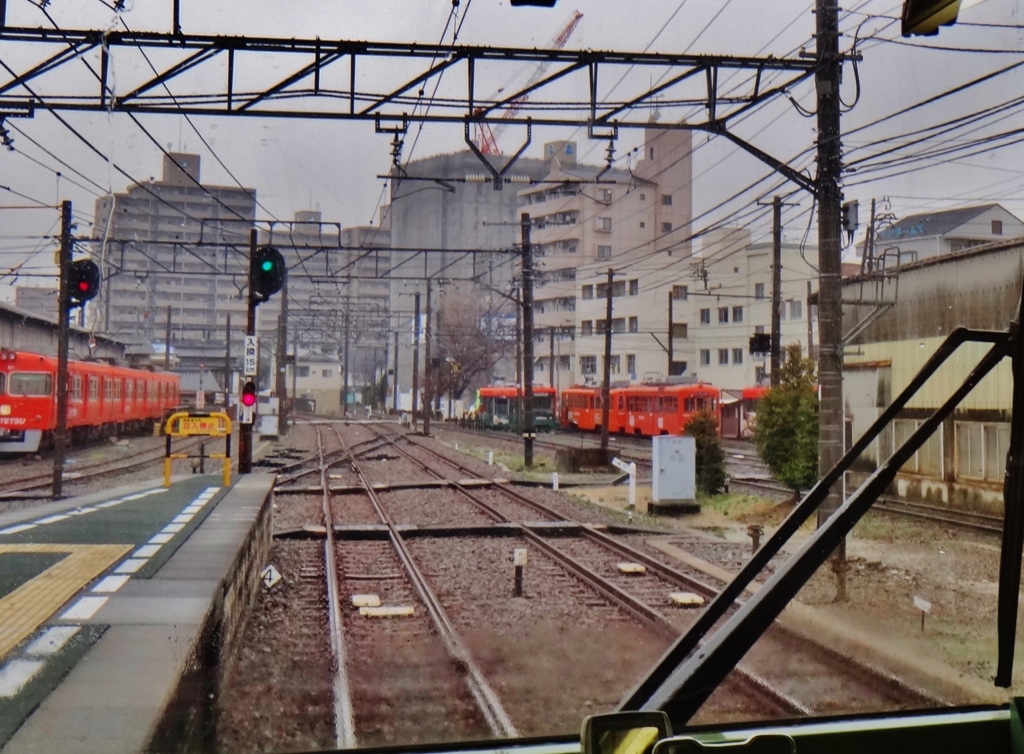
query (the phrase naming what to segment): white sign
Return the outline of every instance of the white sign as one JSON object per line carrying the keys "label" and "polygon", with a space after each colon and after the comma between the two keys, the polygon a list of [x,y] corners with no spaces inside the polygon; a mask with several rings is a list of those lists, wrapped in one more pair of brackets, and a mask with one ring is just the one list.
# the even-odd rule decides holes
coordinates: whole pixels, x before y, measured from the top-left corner
{"label": "white sign", "polygon": [[201,389],[196,391],[196,409],[205,409],[205,392]]}
{"label": "white sign", "polygon": [[239,405],[238,421],[242,424],[246,424],[250,425],[254,423],[254,408]]}
{"label": "white sign", "polygon": [[514,551],[514,566],[527,566],[527,548],[516,548]]}
{"label": "white sign", "polygon": [[246,335],[245,339],[243,363],[243,375],[247,377],[257,377],[258,371],[259,340],[257,336]]}
{"label": "white sign", "polygon": [[270,588],[277,584],[282,578],[280,573],[275,569],[273,565],[269,565],[261,571],[260,577],[265,587]]}
{"label": "white sign", "polygon": [[616,457],[611,460],[612,465],[627,473],[631,472],[631,465],[623,461]]}
{"label": "white sign", "polygon": [[913,603],[916,608],[926,613],[930,613],[932,606],[930,602],[921,598],[917,596],[913,596]]}

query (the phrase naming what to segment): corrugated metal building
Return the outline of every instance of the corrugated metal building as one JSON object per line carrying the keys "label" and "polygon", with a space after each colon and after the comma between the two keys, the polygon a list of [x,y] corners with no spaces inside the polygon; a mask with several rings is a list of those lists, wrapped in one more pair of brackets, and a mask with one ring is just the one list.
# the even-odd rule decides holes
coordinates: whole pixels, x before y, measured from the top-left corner
{"label": "corrugated metal building", "polygon": [[[955,327],[1004,330],[1016,313],[1024,277],[1024,238],[1016,238],[910,264],[888,275],[856,279],[844,282],[844,302],[858,302],[844,307],[844,333],[876,316],[859,337],[846,345],[844,356],[844,392],[848,439],[862,434],[885,406],[903,389]],[[896,493],[971,508],[1002,508],[1001,487],[1009,438],[1012,379],[1009,361],[1004,361],[976,388],[904,469]],[[944,365],[912,400],[883,437],[862,457],[859,467],[863,472],[876,466],[960,385],[990,346],[983,344],[966,344]]]}
{"label": "corrugated metal building", "polygon": [[[55,319],[41,316],[5,303],[0,303],[0,348],[28,351],[56,357],[57,349],[57,323]],[[92,334],[87,330],[72,326],[69,341],[69,354],[71,359],[83,359],[91,356],[102,359],[112,359],[121,364],[127,364],[125,349],[125,344],[104,336]]]}

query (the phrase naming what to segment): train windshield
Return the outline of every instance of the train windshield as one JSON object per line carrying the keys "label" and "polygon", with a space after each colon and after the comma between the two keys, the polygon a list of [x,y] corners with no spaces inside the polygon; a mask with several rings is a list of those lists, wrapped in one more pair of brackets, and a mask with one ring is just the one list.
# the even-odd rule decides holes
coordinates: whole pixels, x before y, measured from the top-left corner
{"label": "train windshield", "polygon": [[534,397],[534,410],[550,412],[552,410],[553,400],[553,396],[549,394],[536,394]]}
{"label": "train windshield", "polygon": [[48,396],[52,393],[53,377],[48,373],[11,373],[9,387],[9,394],[15,396],[25,396],[29,397]]}

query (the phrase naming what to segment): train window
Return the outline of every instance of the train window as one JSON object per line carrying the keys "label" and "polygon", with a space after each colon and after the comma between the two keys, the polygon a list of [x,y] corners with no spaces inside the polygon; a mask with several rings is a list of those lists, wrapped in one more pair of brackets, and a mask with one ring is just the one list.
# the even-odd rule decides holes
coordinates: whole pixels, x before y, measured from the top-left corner
{"label": "train window", "polygon": [[6,373],[0,372],[0,393],[5,392],[6,384]]}
{"label": "train window", "polygon": [[11,373],[8,394],[16,396],[51,396],[53,379],[49,373]]}
{"label": "train window", "polygon": [[133,381],[129,379],[125,381],[125,396],[126,402],[131,402],[133,394]]}
{"label": "train window", "polygon": [[105,401],[109,401],[112,397],[112,381],[108,379],[104,378],[103,381],[103,392]]}
{"label": "train window", "polygon": [[92,401],[98,400],[99,396],[99,379],[96,377],[89,377],[89,400]]}
{"label": "train window", "polygon": [[75,402],[81,402],[83,398],[82,379],[80,376],[73,376],[71,380],[71,400]]}

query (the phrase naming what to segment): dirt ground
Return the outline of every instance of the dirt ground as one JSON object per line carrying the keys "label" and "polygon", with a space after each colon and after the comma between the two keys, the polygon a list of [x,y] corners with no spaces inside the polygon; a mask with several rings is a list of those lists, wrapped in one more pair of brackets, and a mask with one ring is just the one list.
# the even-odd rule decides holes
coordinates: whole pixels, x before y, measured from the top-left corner
{"label": "dirt ground", "polygon": [[[812,635],[828,634],[844,651],[934,692],[940,698],[957,703],[1001,703],[1024,693],[1024,655],[1017,653],[1013,688],[1005,690],[992,685],[996,660],[996,624],[999,560],[999,538],[936,524],[869,513],[848,539],[847,602],[836,602],[837,577],[828,563],[815,574],[783,616],[783,622]],[[666,523],[673,528],[693,528],[722,541],[750,543],[747,524],[760,524],[768,537],[792,509],[792,501],[778,502],[735,493],[703,501],[701,513]],[[626,510],[628,490],[624,487],[574,488],[571,493],[615,510]],[[655,520],[664,527],[666,519],[644,515],[651,488],[638,486],[635,523],[642,524]],[[805,526],[786,549],[792,554],[813,531],[813,521]],[[930,603],[922,626],[922,612],[915,604],[915,598]],[[1024,641],[1024,613],[1019,616],[1018,642]],[[736,571],[735,563],[722,566]]]}

